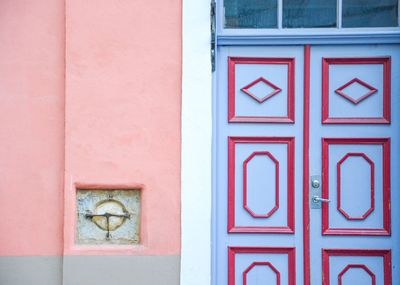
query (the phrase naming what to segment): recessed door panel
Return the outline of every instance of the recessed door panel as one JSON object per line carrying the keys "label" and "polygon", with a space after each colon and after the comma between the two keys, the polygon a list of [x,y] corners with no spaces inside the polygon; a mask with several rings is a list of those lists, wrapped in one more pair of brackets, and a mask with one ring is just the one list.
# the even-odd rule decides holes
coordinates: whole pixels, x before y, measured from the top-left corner
{"label": "recessed door panel", "polygon": [[347,124],[356,123],[381,124],[390,123],[390,86],[391,56],[370,56],[366,57],[350,56],[345,57],[326,57],[322,58],[322,96],[323,100],[322,105],[323,123]]}
{"label": "recessed door panel", "polygon": [[241,284],[245,285],[258,284],[286,285],[295,283],[295,249],[288,247],[230,247],[228,252],[229,268],[228,285],[236,285]]}
{"label": "recessed door panel", "polygon": [[294,72],[295,62],[295,58],[285,57],[228,57],[229,76],[228,81],[229,105],[229,122],[273,122],[292,123],[294,120],[294,84],[295,76]]}
{"label": "recessed door panel", "polygon": [[391,284],[391,251],[387,249],[323,249],[322,254],[324,284],[346,285],[357,284],[369,284],[373,285],[382,284]]}
{"label": "recessed door panel", "polygon": [[323,187],[322,196],[330,200],[330,204],[324,203],[322,210],[322,223],[323,235],[390,235],[390,138],[322,138],[322,151]]}
{"label": "recessed door panel", "polygon": [[294,137],[229,137],[228,158],[228,228],[228,232],[269,233],[294,233],[294,151]]}

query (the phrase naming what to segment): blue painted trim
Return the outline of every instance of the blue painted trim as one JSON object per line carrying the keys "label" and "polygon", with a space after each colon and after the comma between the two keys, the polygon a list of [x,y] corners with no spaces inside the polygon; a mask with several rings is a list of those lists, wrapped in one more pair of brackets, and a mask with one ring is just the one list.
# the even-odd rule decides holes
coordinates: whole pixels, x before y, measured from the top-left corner
{"label": "blue painted trim", "polygon": [[394,33],[364,34],[347,34],[303,35],[277,35],[265,36],[227,35],[219,35],[217,43],[219,46],[234,45],[247,45],[245,46],[254,45],[284,45],[307,44],[317,44],[321,45],[330,44],[330,45],[334,44],[338,45],[349,44],[395,44],[400,43],[400,32]]}
{"label": "blue painted trim", "polygon": [[212,74],[212,155],[212,165],[211,178],[212,188],[211,211],[211,273],[211,285],[217,285],[217,274],[218,274],[216,270],[217,266],[217,251],[215,246],[217,242],[217,215],[216,211],[217,207],[217,174],[216,176],[217,168],[217,106],[217,87],[219,67],[218,60],[219,52],[218,45],[218,41],[216,38],[215,63],[215,70]]}

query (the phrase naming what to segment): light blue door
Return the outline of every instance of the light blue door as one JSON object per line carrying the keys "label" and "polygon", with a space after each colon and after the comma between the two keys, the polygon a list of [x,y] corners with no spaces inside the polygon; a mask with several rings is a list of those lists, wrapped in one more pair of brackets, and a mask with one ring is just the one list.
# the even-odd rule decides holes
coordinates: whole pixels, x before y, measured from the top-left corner
{"label": "light blue door", "polygon": [[[399,269],[399,220],[400,215],[399,174],[399,146],[400,114],[399,109],[400,47],[396,45],[366,45],[328,46],[312,46],[310,54],[310,122],[309,175],[322,182],[320,186],[311,184],[310,201],[310,264],[312,284],[340,284],[400,284]],[[312,196],[322,197],[331,201],[315,203]],[[315,208],[322,203],[322,209]]]}
{"label": "light blue door", "polygon": [[303,284],[344,285],[349,284],[400,284],[398,268],[400,264],[399,238],[400,230],[398,220],[400,216],[399,171],[400,85],[400,46],[391,44],[371,45],[315,45],[221,46],[218,51],[217,90],[215,96],[215,136],[214,243],[213,282],[218,285]]}
{"label": "light blue door", "polygon": [[400,285],[400,140],[400,54],[399,1],[341,0],[307,1],[289,0],[222,0],[217,2],[216,63],[214,105],[213,263],[213,285],[321,285]]}
{"label": "light blue door", "polygon": [[214,239],[215,243],[214,284],[248,284],[294,284],[295,280],[301,283],[303,277],[302,256],[303,246],[302,223],[303,139],[303,130],[304,46],[290,46],[250,47],[221,47],[219,51],[216,100],[216,169]]}

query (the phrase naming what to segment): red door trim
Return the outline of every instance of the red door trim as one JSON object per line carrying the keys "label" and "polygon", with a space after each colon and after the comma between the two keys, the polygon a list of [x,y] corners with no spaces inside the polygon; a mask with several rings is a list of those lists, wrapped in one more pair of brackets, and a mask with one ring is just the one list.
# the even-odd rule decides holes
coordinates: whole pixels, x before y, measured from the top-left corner
{"label": "red door trim", "polygon": [[[337,210],[348,220],[354,221],[357,220],[361,221],[366,219],[375,209],[375,164],[365,153],[361,152],[349,152],[342,157],[336,165],[337,171],[336,179],[337,183],[337,190],[336,188],[337,196]],[[341,165],[350,157],[360,157],[364,159],[368,163],[370,167],[370,206],[362,215],[356,216],[352,216],[348,213],[342,207],[342,203],[341,199],[342,193],[341,179],[342,181]]]}
{"label": "red door trim", "polygon": [[348,264],[338,275],[338,285],[342,285],[344,283],[342,282],[343,276],[349,269],[354,268],[359,268],[364,270],[371,278],[372,285],[376,285],[376,277],[374,273],[364,264]]}
{"label": "red door trim", "polygon": [[[277,279],[276,284],[276,285],[280,285],[281,284],[280,279],[281,272],[270,262],[259,262],[255,261],[242,273],[243,285],[247,285],[247,275],[255,266],[259,266],[262,265],[270,268],[275,274]],[[375,285],[374,283],[373,285]]]}
{"label": "red door trim", "polygon": [[310,285],[310,224],[309,201],[309,134],[309,121],[310,99],[310,45],[304,45],[304,99],[303,130],[303,251],[304,273],[304,285]]}
{"label": "red door trim", "polygon": [[[390,110],[391,104],[390,102],[391,98],[391,57],[364,57],[360,58],[322,58],[322,123],[325,124],[391,124],[391,114]],[[382,64],[383,68],[383,88],[382,92],[383,100],[383,104],[382,117],[330,117],[329,112],[329,64]],[[359,99],[364,100],[366,96]],[[367,84],[370,88],[376,89]],[[346,86],[346,85],[339,87],[339,89]],[[345,96],[348,100],[352,101],[352,100]],[[367,83],[363,82],[364,86]],[[359,102],[352,102],[356,104]],[[352,80],[357,80],[356,78]],[[351,81],[347,83],[350,84]],[[371,95],[372,93],[367,95]]]}
{"label": "red door trim", "polygon": [[329,198],[329,145],[336,144],[375,145],[382,145],[382,160],[383,182],[382,188],[383,196],[383,203],[382,207],[383,215],[383,228],[331,228],[329,224],[329,205],[325,204],[322,205],[322,235],[356,235],[361,236],[365,235],[370,236],[387,236],[391,235],[391,221],[390,198],[390,138],[383,137],[383,138],[376,137],[370,138],[362,137],[364,138],[327,138],[323,137],[321,140],[322,146],[322,193],[323,197]]}
{"label": "red door trim", "polygon": [[[294,137],[241,137],[228,137],[228,216],[227,231],[230,233],[265,233],[288,234],[293,234],[295,231],[295,215],[294,192],[294,173],[295,141]],[[255,143],[278,144],[287,144],[287,224],[279,226],[252,226],[248,225],[244,226],[239,226],[235,224],[235,187],[236,189],[235,180],[235,147],[236,143]],[[245,190],[242,194],[246,194]]]}
{"label": "red door trim", "polygon": [[[228,57],[228,122],[243,123],[294,123],[295,113],[295,58],[281,58],[245,57]],[[235,72],[236,64],[282,64],[287,65],[288,69],[287,78],[288,82],[287,87],[287,116],[237,116],[235,112]],[[260,101],[244,90],[261,78],[258,79],[249,84],[240,90],[251,96],[260,103],[261,103],[272,96],[271,94]],[[272,87],[279,88],[279,92],[272,94],[275,95],[282,90],[277,86],[273,85]],[[271,84],[268,80],[269,84]]]}
{"label": "red door trim", "polygon": [[[252,217],[257,218],[268,218],[274,214],[279,208],[279,198],[280,194],[279,189],[279,181],[280,177],[279,170],[279,161],[268,151],[254,151],[243,163],[243,187],[242,185],[243,191],[243,207]],[[247,166],[250,161],[256,156],[260,156],[262,155],[267,157],[274,163],[275,167],[275,203],[273,207],[266,213],[262,214],[258,214],[253,211],[248,204],[247,197],[248,197],[247,184]]]}
{"label": "red door trim", "polygon": [[331,284],[330,281],[330,256],[381,256],[383,259],[384,285],[392,285],[392,280],[391,249],[339,249],[341,248],[333,249],[328,249],[322,248],[322,275],[323,273],[322,281],[322,285],[327,285]]}
{"label": "red door trim", "polygon": [[[259,77],[259,78],[250,83],[244,87],[243,86],[240,90],[247,94],[259,103],[262,103],[270,98],[275,95],[282,91],[283,90],[268,80],[263,77]],[[256,95],[249,91],[249,88],[253,86],[259,82],[263,82],[273,88],[274,90],[268,94],[261,98],[257,97]]]}
{"label": "red door trim", "polygon": [[287,255],[288,260],[287,264],[288,276],[287,274],[288,281],[288,285],[296,285],[296,249],[293,247],[252,247],[244,246],[246,247],[238,246],[228,246],[228,285],[235,285],[235,265],[236,261],[235,258],[236,254],[257,254],[261,253],[276,254],[283,254]]}

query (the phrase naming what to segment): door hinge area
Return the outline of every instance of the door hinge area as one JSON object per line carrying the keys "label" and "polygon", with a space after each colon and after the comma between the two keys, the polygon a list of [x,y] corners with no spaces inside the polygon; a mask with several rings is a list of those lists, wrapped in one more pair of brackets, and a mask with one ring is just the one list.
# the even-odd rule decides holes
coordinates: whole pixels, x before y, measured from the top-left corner
{"label": "door hinge area", "polygon": [[216,4],[215,0],[212,0],[210,4],[210,23],[211,23],[210,27],[211,35],[210,48],[211,62],[212,72],[216,71],[215,70],[215,56],[216,38],[215,40],[216,34]]}

